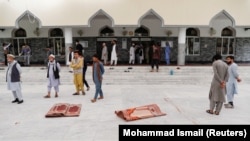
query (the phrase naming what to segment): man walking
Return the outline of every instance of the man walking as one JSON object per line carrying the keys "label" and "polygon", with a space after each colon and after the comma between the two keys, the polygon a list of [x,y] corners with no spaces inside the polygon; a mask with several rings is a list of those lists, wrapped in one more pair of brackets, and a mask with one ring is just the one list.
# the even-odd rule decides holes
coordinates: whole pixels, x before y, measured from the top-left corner
{"label": "man walking", "polygon": [[[103,76],[105,69],[104,71],[104,67],[101,61],[99,61],[98,56],[96,53],[95,56],[94,54],[92,58],[93,62],[93,72],[92,70],[93,76],[93,80],[96,87],[95,95],[93,99],[90,101],[94,103],[94,101],[95,103],[97,99],[102,99],[104,98],[102,88],[102,84]],[[99,97],[97,96],[100,95]]]}

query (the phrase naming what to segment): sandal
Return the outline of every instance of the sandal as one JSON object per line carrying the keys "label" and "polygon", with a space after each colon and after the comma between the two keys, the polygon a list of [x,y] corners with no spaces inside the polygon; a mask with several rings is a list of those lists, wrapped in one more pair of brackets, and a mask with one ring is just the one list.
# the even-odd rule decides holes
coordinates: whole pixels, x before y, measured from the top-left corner
{"label": "sandal", "polygon": [[219,112],[215,111],[215,115],[219,115]]}
{"label": "sandal", "polygon": [[50,98],[50,95],[46,95],[46,96],[43,97],[45,98]]}
{"label": "sandal", "polygon": [[79,95],[79,93],[73,93],[75,94],[71,94],[74,95]]}
{"label": "sandal", "polygon": [[91,101],[92,103],[96,102],[96,99],[92,99]]}
{"label": "sandal", "polygon": [[100,100],[100,99],[104,99],[103,95],[102,97],[97,98]]}
{"label": "sandal", "polygon": [[212,114],[213,114],[213,111],[209,110],[206,110],[207,113]]}

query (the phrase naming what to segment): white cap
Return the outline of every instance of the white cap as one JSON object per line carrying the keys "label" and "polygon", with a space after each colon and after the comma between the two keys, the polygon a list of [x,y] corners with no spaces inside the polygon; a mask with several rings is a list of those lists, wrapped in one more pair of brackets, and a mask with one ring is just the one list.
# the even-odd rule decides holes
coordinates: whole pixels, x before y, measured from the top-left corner
{"label": "white cap", "polygon": [[11,57],[14,58],[16,57],[12,54],[7,54],[7,57]]}
{"label": "white cap", "polygon": [[48,57],[52,57],[54,58],[56,57],[52,54]]}

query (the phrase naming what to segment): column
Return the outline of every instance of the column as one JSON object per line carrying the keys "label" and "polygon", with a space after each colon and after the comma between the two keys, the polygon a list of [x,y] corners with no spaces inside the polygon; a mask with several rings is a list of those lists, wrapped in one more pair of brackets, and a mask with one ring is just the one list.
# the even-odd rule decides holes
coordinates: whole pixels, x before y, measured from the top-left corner
{"label": "column", "polygon": [[185,44],[186,40],[186,28],[179,28],[178,43],[178,52],[177,65],[185,65],[185,54],[186,42]]}
{"label": "column", "polygon": [[72,46],[72,42],[73,44],[72,39],[73,41],[72,32],[72,28],[68,28],[68,27],[64,29],[65,37],[65,64],[66,66],[69,55],[68,57],[69,50],[69,47]]}

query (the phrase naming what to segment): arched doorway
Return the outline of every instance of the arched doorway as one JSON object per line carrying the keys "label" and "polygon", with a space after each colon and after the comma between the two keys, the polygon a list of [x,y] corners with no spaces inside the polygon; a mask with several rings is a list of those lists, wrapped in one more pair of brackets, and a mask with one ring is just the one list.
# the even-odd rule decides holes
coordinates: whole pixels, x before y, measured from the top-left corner
{"label": "arched doorway", "polygon": [[48,43],[48,47],[50,47],[51,48],[54,55],[58,56],[65,55],[65,42],[62,29],[58,28],[56,28],[52,29],[49,33]]}

